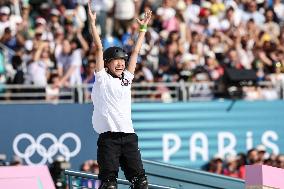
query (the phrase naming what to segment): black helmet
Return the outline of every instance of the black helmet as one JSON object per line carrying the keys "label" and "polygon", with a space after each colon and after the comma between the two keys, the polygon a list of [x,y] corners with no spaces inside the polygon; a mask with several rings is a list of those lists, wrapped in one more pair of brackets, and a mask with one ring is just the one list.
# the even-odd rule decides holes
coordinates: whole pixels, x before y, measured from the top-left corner
{"label": "black helmet", "polygon": [[114,59],[124,59],[126,62],[128,58],[128,55],[122,48],[118,47],[110,47],[106,49],[103,53],[103,58],[106,63],[107,63]]}

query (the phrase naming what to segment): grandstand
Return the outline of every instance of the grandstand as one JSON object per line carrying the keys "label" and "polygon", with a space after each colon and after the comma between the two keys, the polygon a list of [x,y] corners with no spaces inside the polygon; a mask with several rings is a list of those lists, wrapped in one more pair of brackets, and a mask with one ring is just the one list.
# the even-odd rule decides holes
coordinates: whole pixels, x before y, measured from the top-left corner
{"label": "grandstand", "polygon": [[[150,188],[193,188],[197,189],[214,188],[244,188],[245,165],[267,165],[284,169],[283,112],[284,106],[284,0],[94,0],[91,7],[97,14],[97,27],[102,39],[104,49],[113,46],[119,46],[131,53],[140,28],[134,18],[141,17],[146,10],[153,10],[153,18],[149,26],[138,58],[132,86],[132,118],[135,129],[141,141],[140,147],[146,170],[151,183]],[[92,113],[91,92],[93,84],[96,80],[94,75],[96,47],[93,45],[88,26],[87,0],[2,0],[0,4],[0,137],[3,146],[0,150],[0,173],[2,167],[24,165],[47,165],[55,187],[60,189],[71,188],[71,183],[86,185],[91,180],[97,180],[98,168],[96,164],[96,141],[99,135],[93,131],[91,120]],[[128,188],[129,184],[120,172],[120,188]],[[39,178],[36,184],[42,183]]]}

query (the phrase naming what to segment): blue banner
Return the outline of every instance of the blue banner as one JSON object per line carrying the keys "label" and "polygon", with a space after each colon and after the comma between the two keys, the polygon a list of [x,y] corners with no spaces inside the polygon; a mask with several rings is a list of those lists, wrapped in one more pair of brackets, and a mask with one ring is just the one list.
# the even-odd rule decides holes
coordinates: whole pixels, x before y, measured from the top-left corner
{"label": "blue banner", "polygon": [[[159,161],[192,168],[199,168],[216,154],[223,155],[245,152],[261,143],[265,145],[269,153],[284,153],[284,101],[263,102],[231,101],[214,101],[209,102],[171,103],[167,104],[159,103],[139,103],[133,104],[132,115],[135,129],[139,137],[139,143],[143,159]],[[66,104],[64,105],[0,105],[0,112],[0,153],[8,154],[8,160],[15,154],[23,158],[26,164],[47,164],[52,162],[59,154],[71,161],[72,168],[79,169],[80,164],[89,159],[96,159],[96,143],[98,135],[93,130],[91,120],[93,108],[91,104]]]}
{"label": "blue banner", "polygon": [[91,123],[91,117],[93,108],[90,104],[86,105],[70,104],[65,104],[63,105],[1,105],[0,108],[0,140],[1,144],[0,149],[0,153],[8,154],[7,160],[10,160],[14,154],[20,156],[26,164],[49,164],[59,156],[63,156],[71,162],[73,168],[79,169],[80,165],[87,159],[96,159],[96,144],[98,136],[93,129]]}
{"label": "blue banner", "polygon": [[212,102],[198,102],[165,104],[136,104],[133,108],[133,121],[140,138],[140,145],[142,153],[144,159],[150,159],[160,161],[192,168],[199,168],[211,158],[216,155],[225,157],[229,154],[235,155],[239,152],[244,152],[260,144],[265,145],[269,153],[279,154],[284,152],[284,101],[263,102],[263,101],[252,102],[244,101],[214,101]]}

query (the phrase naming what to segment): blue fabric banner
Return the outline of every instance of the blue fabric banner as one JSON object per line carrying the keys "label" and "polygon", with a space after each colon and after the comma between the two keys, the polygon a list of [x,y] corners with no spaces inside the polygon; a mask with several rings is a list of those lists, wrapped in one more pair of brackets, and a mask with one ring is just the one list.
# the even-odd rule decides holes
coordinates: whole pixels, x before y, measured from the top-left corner
{"label": "blue fabric banner", "polygon": [[[133,104],[132,115],[135,129],[139,137],[139,143],[143,159],[154,160],[192,168],[199,168],[216,154],[223,155],[245,152],[261,143],[265,145],[269,153],[284,153],[284,101],[263,102],[231,101],[213,101],[208,102],[170,103],[171,104],[155,103],[139,103]],[[0,105],[0,153],[8,154],[8,161],[15,154],[23,158],[26,164],[47,164],[52,162],[58,155],[62,155],[71,162],[72,168],[79,169],[80,164],[89,159],[96,159],[96,143],[98,135],[94,131],[91,124],[92,104],[67,104],[63,105]]]}

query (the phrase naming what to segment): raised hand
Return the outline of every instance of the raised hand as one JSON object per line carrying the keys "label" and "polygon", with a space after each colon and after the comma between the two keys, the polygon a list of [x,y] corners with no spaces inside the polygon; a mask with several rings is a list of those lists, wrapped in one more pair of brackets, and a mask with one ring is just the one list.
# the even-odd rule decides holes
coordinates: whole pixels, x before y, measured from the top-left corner
{"label": "raised hand", "polygon": [[152,15],[152,11],[151,10],[147,10],[144,14],[144,16],[143,20],[141,20],[137,18],[136,19],[138,23],[140,26],[143,25],[147,25],[148,24],[150,20]]}
{"label": "raised hand", "polygon": [[91,1],[93,0],[89,0],[88,5],[88,14],[91,24],[95,24],[96,22],[96,12],[92,11],[91,8]]}

